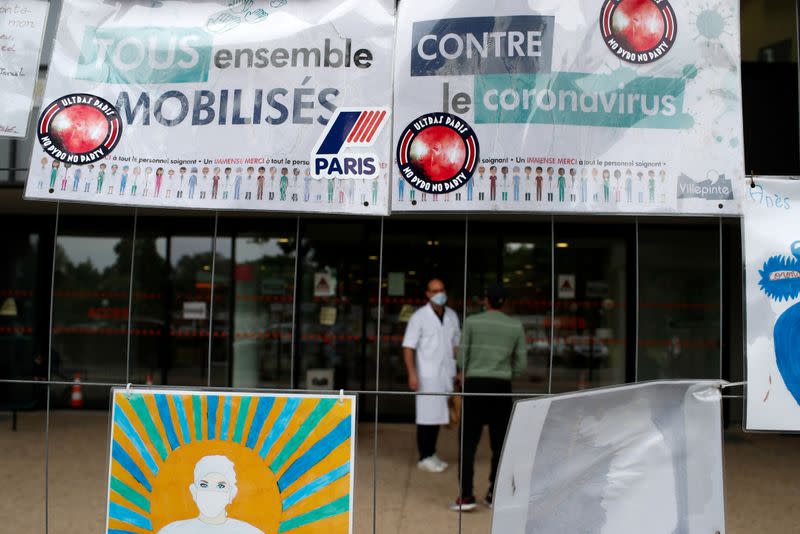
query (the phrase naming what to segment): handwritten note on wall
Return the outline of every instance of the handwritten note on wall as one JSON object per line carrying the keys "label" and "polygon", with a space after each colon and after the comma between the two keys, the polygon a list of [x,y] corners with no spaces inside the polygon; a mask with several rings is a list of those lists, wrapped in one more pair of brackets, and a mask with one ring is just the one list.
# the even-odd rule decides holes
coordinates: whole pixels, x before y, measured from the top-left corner
{"label": "handwritten note on wall", "polygon": [[39,60],[49,4],[41,0],[28,0],[10,1],[0,0],[0,93],[3,103],[0,107],[0,136],[15,137],[25,137],[38,73]]}

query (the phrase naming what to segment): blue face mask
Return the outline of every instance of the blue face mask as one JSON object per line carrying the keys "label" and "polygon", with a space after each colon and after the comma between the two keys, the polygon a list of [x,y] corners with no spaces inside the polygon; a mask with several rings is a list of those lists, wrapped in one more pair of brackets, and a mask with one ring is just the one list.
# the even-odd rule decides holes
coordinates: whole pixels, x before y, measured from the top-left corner
{"label": "blue face mask", "polygon": [[445,292],[440,292],[431,297],[430,301],[435,304],[439,306],[443,306],[446,304],[447,300],[447,296]]}

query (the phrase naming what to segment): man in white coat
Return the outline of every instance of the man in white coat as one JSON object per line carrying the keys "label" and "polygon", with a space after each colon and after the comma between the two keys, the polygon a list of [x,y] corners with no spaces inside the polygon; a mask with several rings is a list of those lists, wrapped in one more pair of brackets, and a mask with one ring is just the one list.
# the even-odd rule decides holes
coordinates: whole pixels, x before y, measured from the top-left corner
{"label": "man in white coat", "polygon": [[[456,372],[456,358],[460,337],[460,328],[457,314],[450,308],[446,307],[447,297],[444,284],[441,280],[433,279],[428,283],[426,295],[429,302],[413,314],[408,323],[402,345],[410,390],[422,393],[449,393],[453,391]],[[448,464],[441,460],[435,452],[440,426],[449,423],[447,395],[416,395],[417,444],[419,451],[418,469],[438,473],[445,470]]]}

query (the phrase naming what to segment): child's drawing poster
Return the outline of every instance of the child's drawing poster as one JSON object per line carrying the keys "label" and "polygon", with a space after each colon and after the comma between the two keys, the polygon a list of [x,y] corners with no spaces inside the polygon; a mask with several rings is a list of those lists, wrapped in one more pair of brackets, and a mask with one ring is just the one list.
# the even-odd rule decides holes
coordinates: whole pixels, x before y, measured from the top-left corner
{"label": "child's drawing poster", "polygon": [[744,217],[745,280],[747,318],[747,405],[746,428],[750,430],[800,431],[800,211],[800,181],[789,178],[759,178],[745,184]]}
{"label": "child's drawing poster", "polygon": [[203,534],[348,533],[352,532],[352,511],[355,421],[355,396],[265,394],[164,390],[114,389],[113,398],[107,521],[107,534]]}

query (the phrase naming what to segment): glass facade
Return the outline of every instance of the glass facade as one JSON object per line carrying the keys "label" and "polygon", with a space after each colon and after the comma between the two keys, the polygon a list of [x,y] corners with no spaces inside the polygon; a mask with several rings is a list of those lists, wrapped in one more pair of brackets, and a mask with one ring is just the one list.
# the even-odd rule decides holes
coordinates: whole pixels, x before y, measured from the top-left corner
{"label": "glass facade", "polygon": [[[41,232],[7,230],[7,240],[16,252],[0,261],[9,283],[3,290],[3,378],[47,378],[47,367],[40,348],[48,345],[50,274],[53,282],[51,380],[109,384],[137,384],[399,391],[408,390],[400,343],[410,314],[424,303],[427,280],[440,277],[448,288],[449,304],[461,319],[481,310],[484,290],[499,281],[510,290],[507,312],[524,322],[528,354],[527,371],[514,382],[517,393],[552,393],[659,378],[716,378],[726,368],[729,378],[738,378],[740,366],[724,363],[741,321],[722,302],[741,300],[741,288],[723,292],[727,270],[734,271],[739,251],[722,246],[731,226],[738,232],[738,220],[631,218],[592,219],[592,224],[572,218],[508,218],[454,217],[423,221],[411,218],[353,219],[200,217],[177,218],[115,210],[99,229],[95,217],[60,215],[54,249],[44,218],[37,219]],[[410,397],[385,398],[380,415],[390,420],[409,420],[414,409]],[[97,387],[85,400],[95,407],[106,407],[108,391]],[[68,386],[54,387],[53,406],[68,406]],[[374,416],[372,407],[364,404],[362,416]]]}

